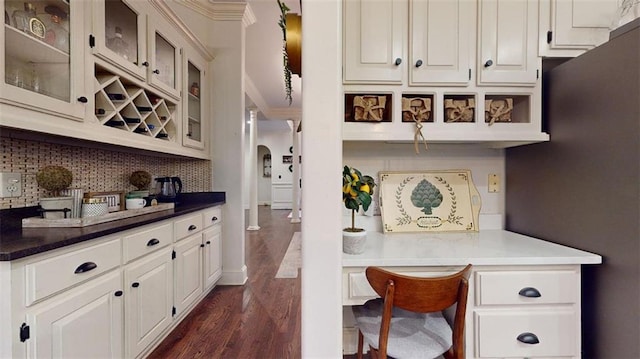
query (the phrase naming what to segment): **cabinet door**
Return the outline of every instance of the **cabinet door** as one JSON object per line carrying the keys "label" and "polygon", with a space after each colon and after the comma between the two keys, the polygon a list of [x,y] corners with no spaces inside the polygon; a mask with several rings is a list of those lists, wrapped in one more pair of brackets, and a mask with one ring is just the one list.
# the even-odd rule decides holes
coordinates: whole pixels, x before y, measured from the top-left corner
{"label": "cabinet door", "polygon": [[222,250],[221,225],[216,225],[203,232],[203,238],[205,246],[204,249],[204,288],[211,288],[222,275],[222,267],[221,256]]}
{"label": "cabinet door", "polygon": [[116,66],[141,80],[146,79],[146,71],[149,65],[146,55],[146,20],[141,2],[132,0],[96,0],[91,2],[93,7],[93,40],[92,53],[111,64]]}
{"label": "cabinet door", "polygon": [[175,246],[176,257],[175,262],[175,299],[176,315],[179,314],[193,303],[202,292],[202,247],[204,247],[202,240],[202,233],[199,233],[179,241]]}
{"label": "cabinet door", "polygon": [[[3,42],[0,68],[4,73],[4,81],[0,87],[0,102],[45,112],[75,120],[83,121],[89,95],[85,93],[84,82],[84,64],[83,13],[85,4],[81,1],[72,2],[61,0],[36,0],[29,2],[18,1],[14,2],[5,1],[0,7],[4,7],[5,23],[0,32]],[[21,117],[21,121],[31,121]]]}
{"label": "cabinet door", "polygon": [[173,269],[171,255],[173,248],[169,247],[134,262],[127,266],[124,271],[125,279],[125,292],[126,298],[125,307],[126,329],[126,356],[131,358],[135,357],[163,332],[170,324],[172,320],[173,280]]}
{"label": "cabinet door", "polygon": [[122,344],[123,334],[122,312],[123,308],[121,272],[116,271],[93,280],[67,293],[61,294],[51,301],[45,302],[35,310],[27,313],[27,323],[31,329],[30,339],[26,341],[29,358],[123,358]]}
{"label": "cabinet door", "polygon": [[608,41],[610,29],[617,9],[617,0],[540,0],[540,56],[576,56],[585,51]]}
{"label": "cabinet door", "polygon": [[204,101],[200,100],[206,97],[205,81],[206,67],[206,61],[201,57],[189,50],[185,50],[185,60],[183,72],[186,78],[184,81],[183,96],[184,111],[183,118],[183,145],[198,148],[204,148],[204,134],[205,127],[203,121],[206,119]]}
{"label": "cabinet door", "polygon": [[537,50],[537,24],[538,14],[537,1],[531,0],[484,0],[478,3],[479,9],[479,41],[478,62],[479,84],[528,85],[534,85],[537,80],[538,61]]}
{"label": "cabinet door", "polygon": [[163,91],[177,99],[180,97],[181,81],[181,63],[180,59],[181,49],[179,45],[180,39],[172,26],[160,18],[148,18],[149,31],[148,36],[149,41],[148,46],[148,55],[150,66],[148,70],[148,82],[153,86]]}
{"label": "cabinet door", "polygon": [[407,6],[406,0],[378,0],[374,1],[358,0],[344,1],[343,23],[344,35],[343,51],[344,55],[344,83],[401,83],[406,63],[404,45],[406,40]]}
{"label": "cabinet door", "polygon": [[471,65],[473,61],[473,32],[475,21],[475,3],[467,0],[411,0],[409,9],[410,17],[409,46],[410,50],[409,79],[411,85],[437,84],[460,85],[467,85],[471,78]]}

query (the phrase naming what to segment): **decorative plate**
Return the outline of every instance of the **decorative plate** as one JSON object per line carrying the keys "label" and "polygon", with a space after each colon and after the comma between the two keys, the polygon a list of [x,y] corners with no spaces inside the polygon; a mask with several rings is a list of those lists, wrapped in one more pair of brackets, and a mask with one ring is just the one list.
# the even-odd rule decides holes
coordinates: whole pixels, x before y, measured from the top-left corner
{"label": "decorative plate", "polygon": [[379,193],[383,227],[383,232],[469,232],[478,231],[478,218],[481,205],[481,199],[478,191],[473,183],[470,170],[441,170],[439,171],[409,172],[380,172],[380,186]]}

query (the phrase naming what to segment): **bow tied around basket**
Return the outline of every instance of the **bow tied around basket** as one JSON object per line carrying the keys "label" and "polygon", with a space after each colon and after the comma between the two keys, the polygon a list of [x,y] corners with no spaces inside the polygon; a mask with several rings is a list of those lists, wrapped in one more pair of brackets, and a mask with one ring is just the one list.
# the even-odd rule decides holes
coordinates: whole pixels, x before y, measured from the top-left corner
{"label": "bow tied around basket", "polygon": [[362,96],[355,96],[353,100],[354,118],[357,121],[382,121],[386,103],[386,96],[364,95]]}
{"label": "bow tied around basket", "polygon": [[420,154],[418,142],[423,142],[426,150],[428,149],[427,143],[422,131],[423,126],[421,122],[430,120],[431,112],[431,98],[408,98],[402,97],[402,107],[403,121],[415,121],[414,146],[415,153]]}

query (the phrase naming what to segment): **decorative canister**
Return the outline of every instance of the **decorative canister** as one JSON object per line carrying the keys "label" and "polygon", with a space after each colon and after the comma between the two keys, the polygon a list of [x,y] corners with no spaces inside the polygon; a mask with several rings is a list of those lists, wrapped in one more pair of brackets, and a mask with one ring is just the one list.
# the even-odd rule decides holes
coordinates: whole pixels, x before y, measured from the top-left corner
{"label": "decorative canister", "polygon": [[108,204],[105,196],[98,198],[83,198],[82,211],[81,217],[85,218],[83,217],[99,216],[108,214]]}

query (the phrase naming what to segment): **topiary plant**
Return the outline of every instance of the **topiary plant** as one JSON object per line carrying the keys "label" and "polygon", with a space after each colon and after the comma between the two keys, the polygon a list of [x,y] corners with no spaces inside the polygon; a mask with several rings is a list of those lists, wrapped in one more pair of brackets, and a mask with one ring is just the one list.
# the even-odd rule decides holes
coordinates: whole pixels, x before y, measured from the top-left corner
{"label": "topiary plant", "polygon": [[51,192],[54,197],[58,197],[60,195],[60,191],[66,189],[71,185],[73,178],[72,172],[61,166],[44,166],[36,175],[36,180],[39,186]]}
{"label": "topiary plant", "polygon": [[145,190],[149,188],[149,184],[151,183],[151,176],[148,172],[140,170],[139,171],[135,171],[130,175],[129,180],[130,184],[131,184],[137,188],[137,190]]}

